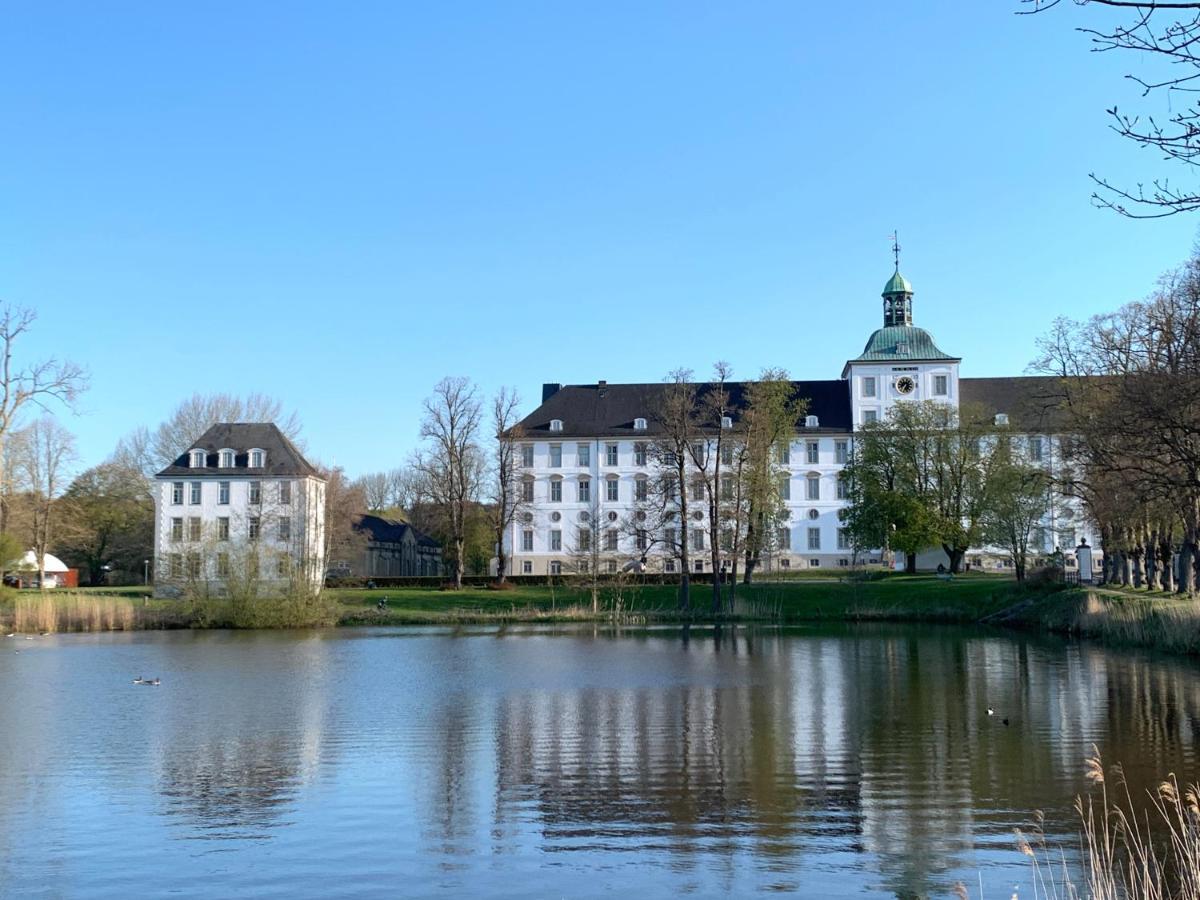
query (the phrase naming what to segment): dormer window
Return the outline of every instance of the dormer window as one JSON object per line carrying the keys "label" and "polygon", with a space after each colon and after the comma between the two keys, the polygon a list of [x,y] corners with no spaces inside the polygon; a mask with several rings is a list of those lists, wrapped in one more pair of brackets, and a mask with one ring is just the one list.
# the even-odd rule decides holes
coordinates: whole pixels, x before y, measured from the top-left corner
{"label": "dormer window", "polygon": [[235,452],[231,449],[220,449],[218,457],[218,468],[230,468],[235,466]]}
{"label": "dormer window", "polygon": [[1009,418],[1007,413],[996,413],[994,419],[994,424],[997,426],[1007,426],[1009,423]]}
{"label": "dormer window", "polygon": [[563,429],[563,424],[562,420],[556,419],[552,419],[549,426],[549,430],[553,432],[561,432]]}
{"label": "dormer window", "polygon": [[206,451],[199,449],[192,449],[189,454],[189,468],[204,468],[206,465]]}
{"label": "dormer window", "polygon": [[819,427],[819,418],[815,415],[808,415],[805,419],[805,428],[814,428]]}
{"label": "dormer window", "polygon": [[265,463],[265,451],[258,449],[253,449],[249,451],[249,460],[248,464],[250,468],[262,468]]}
{"label": "dormer window", "polygon": [[732,418],[728,416],[721,416],[721,429],[728,429],[732,428]]}
{"label": "dormer window", "polygon": [[647,430],[647,419],[638,417],[634,421],[634,430]]}

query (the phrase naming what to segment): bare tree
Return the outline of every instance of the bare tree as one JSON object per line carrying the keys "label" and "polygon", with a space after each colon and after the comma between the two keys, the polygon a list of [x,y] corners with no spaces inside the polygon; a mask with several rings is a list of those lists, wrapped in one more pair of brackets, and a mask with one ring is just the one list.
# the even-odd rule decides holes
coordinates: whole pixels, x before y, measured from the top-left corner
{"label": "bare tree", "polygon": [[[1138,145],[1156,151],[1156,157],[1192,167],[1200,163],[1200,105],[1194,98],[1200,73],[1200,2],[1161,2],[1150,0],[1073,0],[1073,6],[1093,5],[1119,9],[1128,16],[1117,24],[1098,28],[1085,27],[1077,29],[1091,38],[1094,52],[1128,51],[1136,53],[1141,60],[1163,64],[1157,76],[1146,68],[1125,77],[1137,87],[1142,98],[1161,95],[1167,100],[1160,116],[1123,113],[1116,105],[1107,110],[1114,132]],[[1200,209],[1200,191],[1195,186],[1177,187],[1166,177],[1152,179],[1151,184],[1121,187],[1094,173],[1090,176],[1099,189],[1093,195],[1094,204],[1133,218],[1156,218]],[[1060,5],[1063,0],[1020,0],[1023,14],[1040,13]]]}
{"label": "bare tree", "polygon": [[697,471],[697,478],[703,489],[703,500],[707,505],[708,539],[713,577],[711,612],[716,616],[722,608],[721,565],[722,553],[725,549],[721,538],[728,498],[723,496],[723,464],[727,464],[725,453],[732,423],[732,404],[727,384],[733,371],[728,363],[718,361],[714,366],[714,381],[699,392],[696,413],[696,430],[703,436],[688,445],[692,462]]}
{"label": "bare tree", "polygon": [[68,483],[67,468],[75,458],[75,443],[73,435],[52,418],[47,416],[39,419],[14,434],[11,449],[14,455],[20,486],[31,497],[31,540],[37,563],[40,587],[45,588],[45,558],[54,534],[53,524],[56,501]]}
{"label": "bare tree", "polygon": [[447,377],[438,382],[432,395],[424,401],[424,415],[419,433],[426,445],[415,456],[414,467],[422,476],[433,503],[444,515],[455,551],[454,585],[461,589],[465,566],[465,557],[471,513],[479,498],[484,473],[483,458],[478,444],[481,410],[475,386],[465,377]]}
{"label": "bare tree", "polygon": [[273,422],[290,441],[297,442],[302,426],[295,411],[285,412],[280,401],[260,393],[251,393],[244,397],[223,393],[204,395],[197,393],[177,405],[168,418],[152,430],[142,426],[120,440],[113,458],[122,465],[138,468],[148,479],[168,465],[191,446],[192,442],[214,425],[227,422]]}
{"label": "bare tree", "polygon": [[519,411],[520,398],[514,388],[502,387],[493,398],[491,423],[493,444],[490,476],[490,496],[485,512],[495,543],[498,581],[503,585],[507,577],[508,553],[505,548],[505,539],[524,505],[522,497],[516,443],[522,436]]}
{"label": "bare tree", "polygon": [[[0,349],[4,357],[0,365],[0,460],[6,456],[6,442],[11,432],[18,426],[21,413],[30,405],[47,412],[50,403],[61,403],[70,407],[87,385],[86,372],[74,363],[51,358],[26,365],[19,364],[15,358],[16,346],[36,320],[36,312],[4,303],[0,308]],[[8,499],[10,495],[7,466],[3,466],[0,471],[0,532],[8,529]]]}

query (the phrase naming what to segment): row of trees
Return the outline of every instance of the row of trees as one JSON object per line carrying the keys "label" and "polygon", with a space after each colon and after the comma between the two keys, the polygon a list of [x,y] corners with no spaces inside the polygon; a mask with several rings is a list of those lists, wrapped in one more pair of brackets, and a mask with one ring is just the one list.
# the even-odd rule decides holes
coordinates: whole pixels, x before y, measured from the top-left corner
{"label": "row of trees", "polygon": [[1062,412],[1062,432],[1072,437],[1061,444],[1068,463],[1062,489],[1081,496],[1098,526],[1105,551],[1105,579],[1123,584],[1190,593],[1196,590],[1200,560],[1200,258],[1199,254],[1166,276],[1151,297],[1081,323],[1061,318],[1043,341],[1037,367],[1051,376],[1048,401]]}
{"label": "row of trees", "polygon": [[844,513],[844,526],[854,546],[904,552],[909,572],[915,572],[918,552],[940,546],[949,559],[951,572],[961,572],[967,549],[987,544],[1004,547],[1012,558],[1018,580],[1025,580],[1031,539],[1050,510],[1054,496],[1051,472],[1031,453],[1028,436],[1018,436],[979,409],[964,406],[959,412],[937,400],[895,404],[885,420],[866,424],[856,436],[851,460],[842,474],[850,502]]}

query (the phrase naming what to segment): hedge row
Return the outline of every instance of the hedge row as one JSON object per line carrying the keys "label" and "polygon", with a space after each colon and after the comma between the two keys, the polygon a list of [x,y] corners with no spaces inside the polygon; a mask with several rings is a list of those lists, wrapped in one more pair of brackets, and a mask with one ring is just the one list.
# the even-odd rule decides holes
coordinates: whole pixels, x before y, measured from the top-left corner
{"label": "hedge row", "polygon": [[[378,576],[373,578],[363,577],[328,578],[325,585],[330,588],[414,588],[439,589],[453,580],[445,576]],[[595,577],[599,584],[612,584],[679,585],[680,574],[650,573],[634,576],[627,574],[613,575],[601,574]],[[509,575],[507,581],[517,586],[591,584],[591,577],[583,575]],[[803,573],[759,573],[754,577],[756,582],[802,581],[814,577],[848,576],[855,570],[827,568]],[[485,587],[497,581],[494,576],[464,576],[463,585],[471,587]],[[712,584],[713,572],[690,574],[690,584]]]}

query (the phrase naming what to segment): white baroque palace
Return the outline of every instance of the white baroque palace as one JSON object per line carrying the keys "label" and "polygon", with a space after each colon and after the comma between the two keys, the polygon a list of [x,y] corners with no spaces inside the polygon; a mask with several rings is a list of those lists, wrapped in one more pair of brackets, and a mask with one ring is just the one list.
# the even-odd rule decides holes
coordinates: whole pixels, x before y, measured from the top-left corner
{"label": "white baroque palace", "polygon": [[155,591],[157,596],[178,596],[190,588],[212,594],[223,594],[229,585],[253,583],[262,593],[280,592],[294,584],[316,589],[321,585],[325,568],[325,480],[273,423],[225,423],[215,425],[198,438],[176,461],[157,474],[155,497]]}
{"label": "white baroque palace", "polygon": [[[788,515],[764,564],[769,569],[845,567],[855,562],[880,563],[879,551],[855,558],[838,516],[847,503],[840,475],[848,459],[856,428],[885,417],[894,404],[923,400],[972,405],[1018,433],[1029,458],[1054,469],[1060,461],[1051,413],[1038,398],[1045,393],[1046,379],[1038,377],[960,378],[960,359],[940,350],[929,333],[913,324],[913,289],[897,269],[883,289],[883,326],[872,333],[862,353],[846,362],[839,379],[794,382],[796,395],[807,401],[807,417],[782,455],[782,467],[789,475],[781,489]],[[647,449],[657,436],[650,408],[655,392],[666,388],[662,385],[600,383],[543,386],[541,405],[520,422],[519,462],[525,483],[525,505],[505,538],[513,576],[569,573],[581,530],[599,513],[606,570],[618,572],[645,557],[647,570],[675,572],[679,563],[663,541],[650,546],[648,554],[637,547],[635,536],[619,524],[628,521],[644,488],[638,484],[654,477],[654,461]],[[1069,555],[1082,538],[1096,546],[1091,527],[1074,499],[1059,497],[1031,540],[1030,555],[1047,554],[1061,547]],[[691,565],[696,572],[711,572],[710,535],[703,527],[692,529]],[[972,566],[1005,566],[1002,552],[981,547],[966,556]],[[940,550],[919,555],[918,566],[926,570],[948,560]],[[741,384],[726,385],[733,397],[742,395]]]}

